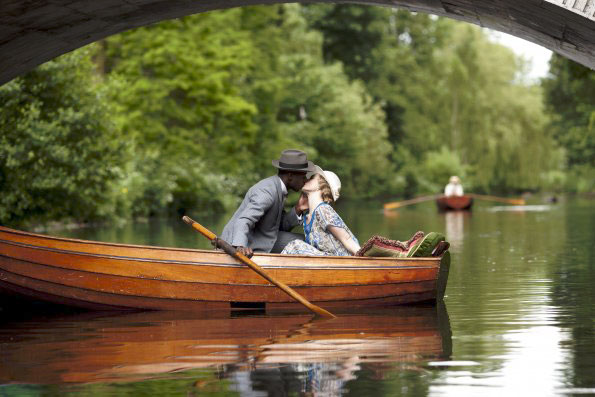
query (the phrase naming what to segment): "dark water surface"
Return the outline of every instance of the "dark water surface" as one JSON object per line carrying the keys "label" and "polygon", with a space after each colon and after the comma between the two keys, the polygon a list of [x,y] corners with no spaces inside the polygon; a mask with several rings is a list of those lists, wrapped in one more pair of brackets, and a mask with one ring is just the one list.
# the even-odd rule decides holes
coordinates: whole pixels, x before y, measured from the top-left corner
{"label": "dark water surface", "polygon": [[[444,305],[400,307],[344,315],[335,320],[315,321],[308,315],[282,316],[256,312],[245,315],[218,311],[207,318],[184,313],[159,312],[139,313],[0,313],[0,396],[75,395],[108,395],[327,396],[346,395],[369,396],[511,396],[595,395],[595,201],[571,198],[549,206],[537,201],[526,207],[508,207],[477,203],[472,213],[438,213],[430,202],[388,214],[381,213],[379,203],[358,204],[345,203],[337,209],[362,243],[373,233],[404,240],[418,230],[444,232],[451,243],[452,265]],[[208,248],[207,241],[179,220],[160,220],[114,227],[54,231],[50,234],[97,240],[153,245]],[[219,233],[226,216],[216,219],[195,218]]]}

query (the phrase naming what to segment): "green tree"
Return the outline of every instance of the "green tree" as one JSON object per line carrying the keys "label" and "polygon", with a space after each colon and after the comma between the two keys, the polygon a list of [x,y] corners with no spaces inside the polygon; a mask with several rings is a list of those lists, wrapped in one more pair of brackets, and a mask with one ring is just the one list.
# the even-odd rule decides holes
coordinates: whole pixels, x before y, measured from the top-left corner
{"label": "green tree", "polygon": [[139,176],[138,186],[143,191],[138,197],[135,207],[140,214],[153,214],[161,212],[166,205],[171,210],[203,209],[218,210],[226,196],[235,192],[237,181],[233,178],[240,170],[248,174],[252,172],[248,146],[256,141],[256,126],[253,121],[256,108],[241,97],[239,88],[243,83],[250,64],[252,47],[248,36],[240,28],[240,9],[221,12],[197,15],[169,21],[117,35],[108,39],[105,46],[106,70],[111,85],[116,87],[113,99],[119,107],[119,122],[125,134],[134,140],[137,159],[135,171]]}
{"label": "green tree", "polygon": [[[275,65],[269,69],[274,75],[275,85],[268,85],[271,94],[267,98],[275,98],[274,102],[267,99],[264,107],[259,102],[258,109],[266,109],[276,117],[270,124],[284,145],[292,145],[306,150],[320,166],[334,170],[342,179],[345,193],[351,197],[375,195],[386,188],[386,183],[391,177],[391,166],[387,159],[390,152],[383,112],[379,105],[374,103],[363,85],[357,82],[350,82],[340,63],[325,63],[322,56],[323,36],[308,26],[299,5],[282,5],[279,13],[282,17],[275,34],[267,29],[267,37],[276,37],[279,41],[276,45],[279,50],[273,60],[263,60],[264,65]],[[256,87],[265,86],[257,82]],[[263,79],[272,77],[263,75]],[[267,137],[274,133],[265,133]]]}
{"label": "green tree", "polygon": [[13,223],[26,221],[39,222],[51,220],[90,220],[113,217],[119,212],[120,184],[128,153],[127,145],[122,141],[117,128],[110,120],[112,110],[106,100],[105,90],[93,79],[94,69],[89,50],[80,50],[49,62],[22,76],[0,87],[0,207],[0,222]]}
{"label": "green tree", "polygon": [[[509,191],[514,190],[537,189],[544,184],[548,172],[558,166],[559,156],[547,134],[546,125],[547,121],[542,102],[542,95],[540,87],[524,83],[522,61],[507,48],[489,41],[481,30],[471,25],[457,24],[453,29],[449,44],[437,56],[436,62],[445,66],[437,77],[439,87],[433,100],[427,107],[414,109],[407,121],[408,137],[413,137],[417,131],[434,130],[438,140],[426,139],[436,145],[441,141],[459,156],[463,165],[468,167],[469,186],[482,191]],[[435,114],[435,119],[430,121],[433,126],[426,129],[417,122],[428,123],[428,118],[418,116],[428,113]]]}
{"label": "green tree", "polygon": [[256,180],[274,172],[270,163],[285,147],[305,148],[313,159],[333,168],[344,180],[344,190],[353,196],[366,195],[382,190],[391,168],[386,159],[390,150],[386,144],[386,130],[381,109],[371,99],[362,84],[350,83],[340,64],[326,65],[322,57],[322,35],[305,24],[299,5],[279,5],[264,7],[250,7],[192,16],[125,33],[108,39],[100,56],[118,111],[118,123],[133,143],[138,158],[127,174],[130,197],[138,214],[155,214],[166,206],[171,210],[206,209],[215,210],[230,206]]}
{"label": "green tree", "polygon": [[325,4],[303,6],[303,13],[312,28],[323,32],[323,50],[324,60],[328,63],[339,61],[344,64],[347,75],[352,79],[360,79],[368,81],[376,77],[374,64],[376,60],[373,55],[374,51],[379,48],[385,35],[384,31],[386,23],[392,14],[391,10],[386,8],[344,4],[339,5]]}
{"label": "green tree", "polygon": [[[313,5],[307,7],[305,14],[310,24],[324,34],[324,59],[343,62],[350,78],[361,80],[372,97],[382,108],[388,130],[388,140],[392,147],[388,154],[392,165],[389,172],[399,171],[393,177],[392,183],[386,186],[385,192],[393,194],[400,191],[409,195],[414,194],[417,188],[416,167],[413,163],[421,161],[424,152],[409,146],[410,142],[405,142],[404,119],[407,112],[414,107],[414,101],[420,107],[424,107],[424,101],[430,102],[434,99],[435,81],[430,77],[435,74],[434,68],[439,66],[432,64],[434,51],[441,46],[449,26],[441,19],[433,18],[425,14],[413,13],[403,10],[355,5]],[[425,113],[423,117],[432,119],[433,115]],[[424,137],[420,137],[419,142],[423,142]]]}
{"label": "green tree", "polygon": [[421,190],[437,192],[442,192],[444,185],[444,181],[448,181],[451,176],[456,175],[460,177],[463,181],[467,180],[467,167],[462,164],[458,155],[444,146],[439,151],[429,151],[425,153],[425,157],[422,166],[424,173],[418,177]]}
{"label": "green tree", "polygon": [[[434,189],[447,181],[436,181],[435,165],[447,160],[449,168],[466,170],[466,186],[483,191],[502,191],[536,189],[548,183],[553,172],[559,172],[560,153],[556,151],[546,130],[547,119],[541,102],[542,94],[539,88],[524,82],[524,63],[508,49],[490,42],[481,30],[471,25],[402,10],[376,9],[353,5],[308,6],[309,22],[325,34],[325,56],[343,61],[351,77],[362,80],[375,100],[383,106],[388,127],[388,138],[393,146],[391,161],[398,173],[398,178],[403,193],[413,195],[419,190]],[[357,46],[360,35],[370,46]],[[333,51],[348,47],[346,51]],[[438,156],[435,162],[431,156]]]}
{"label": "green tree", "polygon": [[595,168],[595,72],[583,66],[554,53],[550,62],[550,71],[548,77],[543,80],[543,85],[545,92],[545,99],[549,112],[553,115],[550,127],[557,142],[563,146],[565,150],[567,164],[573,177],[570,188],[581,191],[593,191],[595,187],[594,181],[592,176]]}

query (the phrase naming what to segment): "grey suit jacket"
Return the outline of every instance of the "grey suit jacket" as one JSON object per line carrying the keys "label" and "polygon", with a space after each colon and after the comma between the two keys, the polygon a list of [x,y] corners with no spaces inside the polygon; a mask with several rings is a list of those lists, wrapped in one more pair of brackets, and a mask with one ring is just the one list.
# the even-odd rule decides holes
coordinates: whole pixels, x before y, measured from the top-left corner
{"label": "grey suit jacket", "polygon": [[272,176],[262,180],[250,188],[246,194],[241,204],[224,228],[220,237],[232,245],[250,247],[255,251],[264,252],[270,252],[277,239],[279,231],[289,231],[300,223],[294,209],[288,212],[284,211],[283,207],[285,200],[283,194],[280,180],[278,176]]}

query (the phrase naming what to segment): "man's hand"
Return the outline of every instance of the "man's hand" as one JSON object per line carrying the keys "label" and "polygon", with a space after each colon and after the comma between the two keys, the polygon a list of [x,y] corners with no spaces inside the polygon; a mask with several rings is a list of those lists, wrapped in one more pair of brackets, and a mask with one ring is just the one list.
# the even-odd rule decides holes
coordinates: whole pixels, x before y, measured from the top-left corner
{"label": "man's hand", "polygon": [[253,255],[253,251],[252,249],[248,247],[239,246],[237,247],[236,248],[237,252],[238,252],[244,255],[249,258],[251,258]]}
{"label": "man's hand", "polygon": [[309,209],[307,196],[303,191],[295,207],[296,214],[299,216],[300,215],[305,211]]}

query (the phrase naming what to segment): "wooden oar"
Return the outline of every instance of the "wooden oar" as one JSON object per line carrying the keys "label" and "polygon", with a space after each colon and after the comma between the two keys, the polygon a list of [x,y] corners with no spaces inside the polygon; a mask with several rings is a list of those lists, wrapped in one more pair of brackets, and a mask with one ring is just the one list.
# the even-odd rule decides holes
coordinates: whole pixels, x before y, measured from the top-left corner
{"label": "wooden oar", "polygon": [[493,196],[486,195],[472,194],[467,194],[470,196],[474,198],[490,201],[494,201],[499,202],[506,203],[514,205],[525,205],[525,200],[523,199],[510,199]]}
{"label": "wooden oar", "polygon": [[384,206],[384,210],[389,210],[403,207],[404,206],[415,204],[427,201],[434,200],[442,195],[431,195],[429,196],[422,196],[412,199],[402,201],[385,203]]}
{"label": "wooden oar", "polygon": [[316,314],[321,316],[333,318],[336,317],[331,313],[311,303],[291,288],[282,282],[275,279],[267,273],[263,269],[250,259],[235,249],[235,248],[225,241],[219,238],[209,230],[200,224],[196,222],[187,216],[183,216],[183,220],[211,241],[216,240],[217,247],[222,249],[231,256],[239,260],[270,282],[278,287],[291,297]]}

